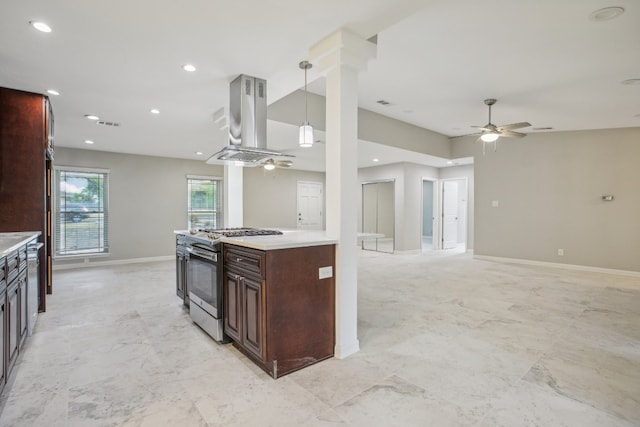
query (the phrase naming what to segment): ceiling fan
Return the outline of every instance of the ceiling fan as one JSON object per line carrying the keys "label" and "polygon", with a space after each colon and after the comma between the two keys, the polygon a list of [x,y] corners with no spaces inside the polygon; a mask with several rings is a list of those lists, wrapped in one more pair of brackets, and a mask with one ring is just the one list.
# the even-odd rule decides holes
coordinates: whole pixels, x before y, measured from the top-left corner
{"label": "ceiling fan", "polygon": [[485,147],[486,143],[494,142],[494,152],[497,148],[497,141],[499,137],[521,138],[527,135],[513,130],[531,126],[531,123],[525,122],[515,123],[501,126],[497,126],[491,123],[491,107],[498,101],[495,99],[485,99],[484,102],[489,108],[489,119],[488,124],[481,126],[471,126],[480,129],[480,132],[472,135],[480,135],[476,141],[483,141],[483,155],[485,152]]}
{"label": "ceiling fan", "polygon": [[270,158],[265,160],[262,164],[265,170],[272,170],[276,168],[276,167],[283,168],[287,168],[292,166],[293,162],[290,160],[275,160],[272,158]]}

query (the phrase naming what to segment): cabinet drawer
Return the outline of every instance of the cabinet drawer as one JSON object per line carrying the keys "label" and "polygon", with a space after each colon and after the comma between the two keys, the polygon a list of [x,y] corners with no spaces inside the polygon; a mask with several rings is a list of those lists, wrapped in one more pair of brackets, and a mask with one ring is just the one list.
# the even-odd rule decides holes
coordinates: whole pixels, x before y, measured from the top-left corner
{"label": "cabinet drawer", "polygon": [[230,268],[235,268],[245,273],[253,273],[257,275],[261,278],[265,276],[264,272],[265,266],[264,257],[264,253],[260,251],[242,248],[225,246],[224,257],[225,267]]}
{"label": "cabinet drawer", "polygon": [[13,251],[7,255],[6,260],[6,272],[7,282],[10,283],[16,278],[19,272],[20,259],[17,251]]}
{"label": "cabinet drawer", "polygon": [[26,246],[22,247],[18,250],[19,267],[19,271],[22,271],[26,269],[27,265],[27,250]]}

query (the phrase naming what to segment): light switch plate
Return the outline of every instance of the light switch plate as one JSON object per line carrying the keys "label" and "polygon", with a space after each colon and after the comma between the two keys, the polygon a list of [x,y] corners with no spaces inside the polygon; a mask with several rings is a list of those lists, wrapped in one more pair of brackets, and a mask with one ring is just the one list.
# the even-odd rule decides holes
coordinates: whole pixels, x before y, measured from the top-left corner
{"label": "light switch plate", "polygon": [[329,278],[333,277],[333,267],[331,266],[326,266],[328,267],[323,267],[319,268],[319,279],[322,279]]}
{"label": "light switch plate", "polygon": [[491,204],[492,207],[499,207],[499,201],[497,200],[493,200]]}

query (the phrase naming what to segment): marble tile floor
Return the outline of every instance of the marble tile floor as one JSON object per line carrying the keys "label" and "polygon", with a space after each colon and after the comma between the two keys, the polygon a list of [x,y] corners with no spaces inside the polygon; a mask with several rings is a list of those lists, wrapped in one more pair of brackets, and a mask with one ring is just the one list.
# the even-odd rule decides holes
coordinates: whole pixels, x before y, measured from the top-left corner
{"label": "marble tile floor", "polygon": [[397,255],[363,251],[359,255],[359,336],[361,351],[343,360],[331,359],[274,381],[229,345],[218,345],[193,324],[174,293],[174,262],[158,262],[55,272],[55,294],[48,297],[48,312],[42,314],[16,365],[13,378],[0,398],[0,426],[479,426],[640,426],[640,278],[627,277],[475,260],[469,254],[447,251]]}

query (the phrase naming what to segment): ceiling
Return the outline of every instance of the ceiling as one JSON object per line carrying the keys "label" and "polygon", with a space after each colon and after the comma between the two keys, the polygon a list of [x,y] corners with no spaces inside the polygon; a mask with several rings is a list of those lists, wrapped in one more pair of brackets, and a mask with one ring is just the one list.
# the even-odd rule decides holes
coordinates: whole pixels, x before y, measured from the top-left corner
{"label": "ceiling", "polygon": [[[51,96],[54,108],[57,146],[204,160],[222,147],[219,128],[213,120],[214,112],[228,105],[228,83],[241,73],[267,79],[269,104],[304,86],[304,76],[297,63],[306,58],[310,47],[340,27],[367,38],[377,35],[377,56],[359,76],[359,103],[360,107],[452,137],[472,133],[471,125],[485,125],[488,120],[484,98],[498,98],[491,119],[497,125],[528,120],[532,125],[523,132],[580,130],[640,126],[640,85],[620,83],[629,79],[640,79],[640,3],[636,0],[482,0],[320,0],[237,1],[221,0],[148,0],[99,2],[64,0],[11,1],[0,4],[0,85],[44,94],[47,89],[59,90],[60,96]],[[269,147],[297,154],[296,168],[322,170],[325,156],[322,143],[304,152],[297,148],[297,127],[269,121]],[[360,166],[370,165],[372,157],[379,157],[379,164],[408,161],[446,167],[446,161],[363,141],[359,145]],[[613,20],[599,22],[590,19],[591,12],[609,6],[623,6],[625,13]],[[324,80],[311,69],[309,91],[324,95]],[[50,24],[52,33],[39,33],[27,23],[39,20]],[[83,117],[89,113],[120,126],[99,126]],[[198,67],[192,74],[181,69],[188,62]],[[386,107],[376,103],[381,99],[390,103]],[[160,114],[149,113],[155,107]]]}

